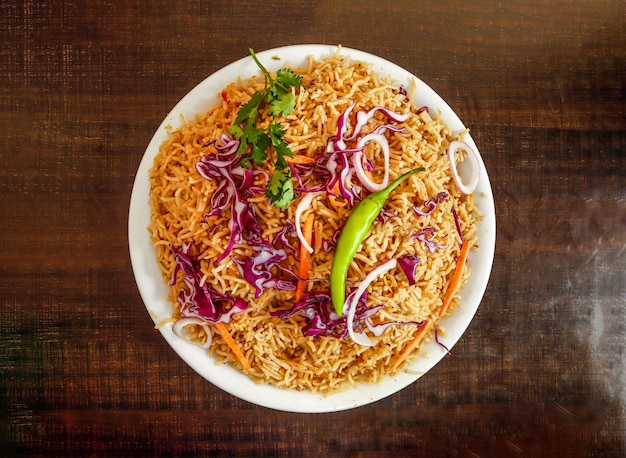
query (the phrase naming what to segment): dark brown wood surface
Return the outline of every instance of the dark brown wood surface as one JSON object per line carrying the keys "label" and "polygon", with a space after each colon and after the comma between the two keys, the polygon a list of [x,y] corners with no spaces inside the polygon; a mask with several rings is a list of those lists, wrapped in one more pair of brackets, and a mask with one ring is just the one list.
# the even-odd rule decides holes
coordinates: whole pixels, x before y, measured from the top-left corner
{"label": "dark brown wood surface", "polygon": [[[24,1],[0,1],[0,382],[0,455],[77,456],[469,456],[623,456],[626,452],[626,3],[621,0],[444,1],[196,1]],[[247,54],[249,45],[257,50],[298,43],[340,44],[382,56],[418,75],[446,100],[470,128],[486,163],[497,202],[497,244],[492,277],[477,316],[453,352],[417,383],[386,399],[358,409],[330,414],[306,415],[274,411],[239,400],[204,381],[176,356],[152,325],[135,285],[127,249],[127,215],[134,174],[150,138],[171,107],[187,92],[212,72]]]}

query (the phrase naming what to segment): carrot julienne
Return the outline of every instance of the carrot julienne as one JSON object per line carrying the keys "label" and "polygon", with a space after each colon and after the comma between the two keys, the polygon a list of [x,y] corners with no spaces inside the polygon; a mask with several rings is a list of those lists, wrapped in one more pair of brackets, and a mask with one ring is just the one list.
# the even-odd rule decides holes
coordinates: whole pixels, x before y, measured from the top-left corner
{"label": "carrot julienne", "polygon": [[309,164],[314,163],[316,159],[314,158],[302,155],[297,155],[293,157],[287,157],[289,156],[284,157],[284,158],[287,163],[294,164]]}
{"label": "carrot julienne", "polygon": [[462,244],[460,253],[455,270],[441,307],[439,311],[439,317],[443,316],[449,306],[456,291],[460,283],[463,271],[469,250],[469,244],[467,240],[464,240]]}
{"label": "carrot julienne", "polygon": [[419,344],[424,337],[430,330],[430,329],[434,323],[432,319],[428,318],[424,324],[418,329],[413,338],[407,345],[400,355],[395,361],[385,372],[390,373],[396,370],[399,366],[410,354]]}
{"label": "carrot julienne", "polygon": [[[306,248],[304,244],[301,244],[300,251],[299,278],[295,293],[295,302],[299,302],[303,294],[306,283],[305,281],[308,276],[311,260],[311,253]],[[303,228],[303,235],[310,247],[312,244],[312,240],[314,216],[311,212],[305,221]]]}
{"label": "carrot julienne", "polygon": [[345,199],[336,197],[336,195],[339,196],[340,190],[338,180],[334,185],[332,189],[333,193],[337,194],[335,195],[328,193],[328,197],[330,201],[334,206],[338,207],[342,207],[347,205],[347,201]]}
{"label": "carrot julienne", "polygon": [[234,340],[231,335],[226,326],[223,322],[219,322],[215,325],[221,336],[231,349],[241,364],[245,373],[248,373],[251,368],[250,364],[243,353],[238,345]]}

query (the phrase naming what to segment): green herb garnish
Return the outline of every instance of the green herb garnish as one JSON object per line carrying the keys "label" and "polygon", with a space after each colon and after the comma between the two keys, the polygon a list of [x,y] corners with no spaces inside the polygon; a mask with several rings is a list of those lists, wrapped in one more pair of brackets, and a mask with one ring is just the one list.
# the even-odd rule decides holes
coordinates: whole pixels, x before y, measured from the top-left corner
{"label": "green herb garnish", "polygon": [[[278,116],[287,116],[294,111],[296,103],[296,97],[291,91],[291,87],[302,88],[302,77],[285,68],[278,70],[274,79],[258,60],[253,50],[250,47],[249,52],[257,65],[264,74],[265,86],[263,90],[257,91],[247,103],[243,104],[237,114],[234,124],[230,127],[229,131],[240,143],[238,150],[242,166],[249,167],[251,161],[256,165],[262,165],[270,156],[270,150],[274,152],[271,158],[274,162],[274,172],[267,186],[266,195],[273,206],[282,209],[288,208],[292,201],[296,198],[291,177],[291,172],[284,158],[296,156],[284,139],[286,131],[277,121]],[[257,122],[260,117],[259,111],[263,106],[267,106],[267,113],[272,119],[267,129],[257,128]]]}

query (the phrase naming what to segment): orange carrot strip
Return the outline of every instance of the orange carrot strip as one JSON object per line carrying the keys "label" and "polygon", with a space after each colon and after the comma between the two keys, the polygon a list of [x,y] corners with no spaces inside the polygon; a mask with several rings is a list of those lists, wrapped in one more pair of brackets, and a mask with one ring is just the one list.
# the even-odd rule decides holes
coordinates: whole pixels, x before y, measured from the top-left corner
{"label": "orange carrot strip", "polygon": [[433,319],[428,318],[426,322],[418,329],[413,338],[407,345],[403,351],[392,365],[384,373],[390,373],[396,370],[398,367],[410,354],[418,345],[433,325]]}
{"label": "orange carrot strip", "polygon": [[[298,274],[300,278],[305,279],[308,277],[311,261],[311,253],[306,248],[304,244],[301,244],[300,249],[300,262]],[[313,213],[310,213],[305,221],[302,232],[305,239],[310,247],[312,244],[312,238],[314,217]],[[295,301],[297,302],[301,299],[306,283],[306,281],[298,280],[295,296]]]}
{"label": "orange carrot strip", "polygon": [[296,164],[309,164],[315,162],[316,159],[307,156],[301,155],[296,155],[295,157],[291,157],[285,156],[284,158],[287,163]]}
{"label": "orange carrot strip", "polygon": [[[338,199],[335,195],[328,193],[328,197],[331,203],[337,207],[342,207],[347,205],[347,201],[344,199]],[[338,181],[336,181],[332,189],[334,193],[339,194],[340,191]]]}
{"label": "orange carrot strip", "polygon": [[455,270],[446,294],[439,312],[439,317],[443,316],[451,302],[454,294],[459,286],[461,280],[462,274],[469,250],[469,244],[467,240],[464,240],[463,244],[462,244],[460,253]]}
{"label": "orange carrot strip", "polygon": [[215,325],[222,338],[224,339],[231,349],[243,367],[244,372],[247,373],[251,369],[251,365],[247,360],[237,343],[233,339],[226,326],[223,322],[219,322]]}

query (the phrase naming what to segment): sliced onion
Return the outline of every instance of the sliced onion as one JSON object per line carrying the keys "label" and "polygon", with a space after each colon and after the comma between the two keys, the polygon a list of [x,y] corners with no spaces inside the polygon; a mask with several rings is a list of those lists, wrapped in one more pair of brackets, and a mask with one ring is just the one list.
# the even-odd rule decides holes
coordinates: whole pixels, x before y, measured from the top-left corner
{"label": "sliced onion", "polygon": [[374,344],[369,337],[364,333],[357,333],[354,331],[353,324],[358,302],[368,286],[379,276],[394,268],[397,264],[397,260],[393,258],[388,261],[380,265],[374,269],[362,280],[351,299],[348,309],[347,320],[347,324],[348,332],[353,341],[358,344],[364,346],[371,346]]}
{"label": "sliced onion", "polygon": [[346,145],[344,141],[344,137],[346,133],[347,129],[347,121],[350,114],[356,105],[356,103],[352,103],[344,112],[339,118],[337,122],[337,134],[336,141],[337,147],[341,150],[345,149]]}
{"label": "sliced onion", "polygon": [[413,325],[420,326],[424,324],[424,321],[418,322],[414,321],[406,322],[401,322],[397,321],[393,322],[387,322],[374,325],[368,320],[365,322],[371,333],[378,337],[381,336],[386,329],[392,326],[405,325]]}
{"label": "sliced onion", "polygon": [[303,212],[311,206],[312,201],[315,196],[319,194],[318,192],[311,192],[307,193],[302,197],[297,205],[295,215],[295,226],[298,237],[301,243],[309,253],[313,253],[313,249],[304,237],[301,227],[301,216]]}
{"label": "sliced onion", "polygon": [[[390,155],[389,146],[387,140],[383,135],[375,133],[371,133],[364,136],[358,141],[357,148],[362,151],[359,151],[353,155],[353,166],[358,177],[361,182],[369,191],[374,192],[384,189],[388,185],[389,179],[389,167]],[[384,159],[384,175],[382,183],[376,183],[367,176],[363,168],[363,149],[371,140],[379,144],[382,150]]]}
{"label": "sliced onion", "polygon": [[[474,192],[478,184],[479,178],[479,163],[477,153],[465,142],[457,140],[450,142],[447,151],[453,178],[459,191],[465,194],[470,194]],[[458,173],[455,159],[455,155],[458,150],[465,150],[467,153],[466,160],[469,160],[470,170],[470,176],[467,184],[464,184]]]}
{"label": "sliced onion", "polygon": [[376,112],[380,111],[388,118],[395,122],[402,122],[406,121],[409,117],[410,113],[401,114],[393,111],[381,106],[377,106],[367,111],[361,111],[357,112],[356,117],[356,124],[351,135],[344,140],[352,140],[359,134],[361,129],[373,118]]}
{"label": "sliced onion", "polygon": [[393,132],[403,133],[407,133],[408,132],[406,128],[400,128],[395,126],[391,124],[387,124],[379,126],[377,128],[372,131],[372,133],[376,133],[383,134],[387,132],[387,130],[389,130]]}
{"label": "sliced onion", "polygon": [[[190,318],[182,318],[173,323],[172,330],[176,336],[204,349],[209,349],[212,343],[212,334],[208,323],[200,318],[188,317]],[[185,328],[190,325],[198,325],[202,327],[206,334],[206,342],[202,343],[189,339],[186,335]]]}

